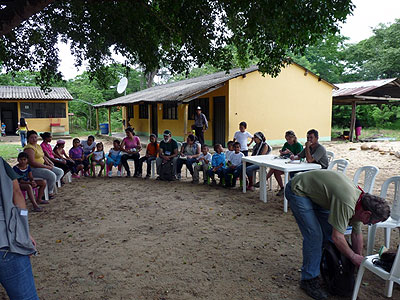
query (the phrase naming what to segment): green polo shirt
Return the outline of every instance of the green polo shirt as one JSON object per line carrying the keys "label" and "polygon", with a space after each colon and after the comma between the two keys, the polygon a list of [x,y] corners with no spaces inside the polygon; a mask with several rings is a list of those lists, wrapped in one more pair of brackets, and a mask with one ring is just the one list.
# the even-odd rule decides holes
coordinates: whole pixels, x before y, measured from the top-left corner
{"label": "green polo shirt", "polygon": [[289,149],[290,150],[292,154],[296,155],[300,153],[303,149],[303,146],[298,142],[295,143],[291,145],[287,142],[283,145],[282,150],[283,151],[287,149]]}
{"label": "green polo shirt", "polygon": [[292,191],[297,195],[311,199],[311,201],[325,209],[330,210],[328,221],[337,231],[344,233],[349,224],[353,226],[353,231],[356,233],[361,233],[361,222],[352,222],[350,221],[354,214],[356,203],[361,193],[357,186],[354,185],[353,182],[342,173],[336,171],[326,170],[316,170],[299,174],[293,178],[291,185]]}

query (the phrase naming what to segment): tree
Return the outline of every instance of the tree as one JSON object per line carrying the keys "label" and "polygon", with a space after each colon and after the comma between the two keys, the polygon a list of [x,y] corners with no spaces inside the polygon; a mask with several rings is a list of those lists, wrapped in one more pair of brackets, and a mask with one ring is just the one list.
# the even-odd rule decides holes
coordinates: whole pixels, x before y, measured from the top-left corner
{"label": "tree", "polygon": [[[241,67],[247,67],[249,60],[257,59],[260,71],[276,76],[286,62],[287,52],[300,53],[309,45],[315,43],[320,37],[338,31],[338,22],[343,21],[353,8],[351,0],[306,0],[300,1],[258,0],[198,0],[112,1],[72,0],[51,3],[0,39],[0,59],[7,71],[24,69],[41,70],[36,82],[43,87],[60,78],[58,71],[59,55],[56,45],[58,40],[71,42],[71,52],[75,55],[77,67],[87,60],[90,77],[101,78],[102,66],[107,65],[111,57],[111,49],[125,56],[131,65],[141,64],[147,74],[165,65],[174,73],[186,71],[195,65],[201,66],[207,62],[220,69],[227,70],[232,68],[233,55],[230,46],[236,47]],[[31,1],[25,3],[37,3],[38,7],[49,1]]]}

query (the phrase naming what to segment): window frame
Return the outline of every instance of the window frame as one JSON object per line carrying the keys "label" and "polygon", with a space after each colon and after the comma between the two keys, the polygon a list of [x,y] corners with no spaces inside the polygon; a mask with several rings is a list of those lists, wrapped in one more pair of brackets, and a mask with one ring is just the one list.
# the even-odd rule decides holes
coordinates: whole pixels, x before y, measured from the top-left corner
{"label": "window frame", "polygon": [[148,104],[144,103],[145,104],[139,104],[139,119],[148,119],[149,117],[149,111]]}
{"label": "window frame", "polygon": [[178,103],[176,102],[163,102],[163,119],[166,120],[178,120]]}
{"label": "window frame", "polygon": [[[31,119],[40,119],[63,118],[67,118],[66,109],[67,111],[67,106],[65,102],[42,102],[34,101],[36,102],[31,102],[25,101],[27,102],[20,102],[20,112],[22,118]],[[30,107],[27,109],[24,107],[28,105]]]}

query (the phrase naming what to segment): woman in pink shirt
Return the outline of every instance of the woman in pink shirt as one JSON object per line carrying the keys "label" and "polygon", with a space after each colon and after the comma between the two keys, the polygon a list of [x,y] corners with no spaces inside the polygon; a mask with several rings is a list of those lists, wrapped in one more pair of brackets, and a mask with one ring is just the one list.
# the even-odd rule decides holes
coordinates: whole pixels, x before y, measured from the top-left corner
{"label": "woman in pink shirt", "polygon": [[135,136],[135,132],[134,132],[133,128],[129,127],[125,129],[126,135],[121,144],[121,148],[124,153],[121,158],[121,162],[125,169],[127,173],[126,177],[130,177],[131,175],[130,168],[129,170],[128,160],[134,160],[135,170],[134,177],[141,177],[141,174],[138,174],[139,166],[139,161],[140,155],[139,153],[141,149],[141,145],[139,137]]}

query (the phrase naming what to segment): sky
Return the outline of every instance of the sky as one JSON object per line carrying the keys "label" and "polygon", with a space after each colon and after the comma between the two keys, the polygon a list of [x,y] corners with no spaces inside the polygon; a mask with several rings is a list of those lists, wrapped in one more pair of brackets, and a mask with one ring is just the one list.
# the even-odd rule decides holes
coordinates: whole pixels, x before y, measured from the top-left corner
{"label": "sky", "polygon": [[[356,6],[353,12],[353,15],[348,16],[347,20],[341,27],[341,34],[350,38],[349,42],[356,43],[371,36],[373,34],[372,29],[381,23],[393,23],[395,19],[400,18],[400,0],[353,0],[353,4]],[[74,58],[70,53],[68,45],[60,43],[59,45],[61,61],[60,66],[60,70],[65,79],[70,79],[81,73],[85,70],[85,65],[78,70],[74,66]],[[123,57],[116,55],[113,57],[119,62],[123,63],[124,61]]]}

